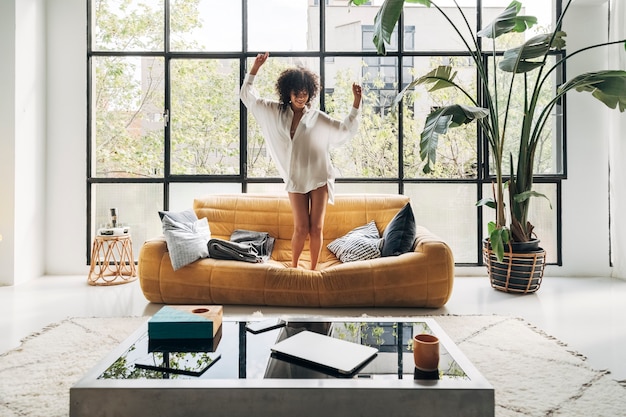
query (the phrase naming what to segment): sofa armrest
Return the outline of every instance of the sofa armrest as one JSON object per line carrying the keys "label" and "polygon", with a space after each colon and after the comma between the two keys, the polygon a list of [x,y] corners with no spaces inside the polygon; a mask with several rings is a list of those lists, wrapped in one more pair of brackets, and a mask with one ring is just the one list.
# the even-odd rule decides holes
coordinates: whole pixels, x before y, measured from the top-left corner
{"label": "sofa armrest", "polygon": [[439,237],[431,232],[426,228],[422,226],[416,226],[416,240],[414,248],[414,252],[419,252],[435,256],[443,256],[447,259],[452,259],[452,252],[448,245]]}
{"label": "sofa armrest", "polygon": [[454,267],[455,263],[452,250],[443,240],[424,227],[417,226],[417,237],[414,249],[414,253],[422,253],[428,261],[427,268],[429,271],[429,277],[434,281],[438,281],[441,288],[441,294],[443,297],[437,300],[433,300],[435,305],[442,306],[447,302],[452,292],[454,277]]}
{"label": "sofa armrest", "polygon": [[161,256],[168,251],[167,244],[164,236],[160,236],[158,237],[152,238],[145,241],[141,248],[140,255],[141,259],[141,251],[149,251],[149,256],[152,257],[157,256]]}
{"label": "sofa armrest", "polygon": [[164,258],[169,260],[169,256],[163,257],[168,251],[165,238],[162,236],[145,241],[140,250],[138,261],[138,274],[140,278],[141,287],[144,294],[149,301],[159,303],[163,302],[160,286],[161,264]]}

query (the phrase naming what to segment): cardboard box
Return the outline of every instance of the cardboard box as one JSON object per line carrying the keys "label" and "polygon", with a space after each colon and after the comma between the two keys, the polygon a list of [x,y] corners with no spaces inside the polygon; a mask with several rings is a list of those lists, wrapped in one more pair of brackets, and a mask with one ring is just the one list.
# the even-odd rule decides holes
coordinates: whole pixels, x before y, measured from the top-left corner
{"label": "cardboard box", "polygon": [[148,339],[213,339],[221,327],[223,314],[223,307],[216,305],[193,305],[189,306],[181,305],[172,305],[162,307],[148,322]]}

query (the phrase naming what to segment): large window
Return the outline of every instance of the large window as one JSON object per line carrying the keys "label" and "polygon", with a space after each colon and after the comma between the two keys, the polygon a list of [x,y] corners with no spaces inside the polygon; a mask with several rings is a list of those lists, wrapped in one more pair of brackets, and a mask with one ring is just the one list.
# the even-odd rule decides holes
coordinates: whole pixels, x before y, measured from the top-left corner
{"label": "large window", "polygon": [[[261,96],[275,99],[274,82],[281,69],[302,64],[319,74],[323,89],[315,104],[338,119],[350,111],[352,81],[363,84],[362,122],[358,136],[331,154],[338,171],[337,193],[401,193],[411,197],[417,220],[452,246],[457,265],[481,264],[481,241],[493,213],[476,207],[474,202],[490,192],[489,156],[474,124],[443,136],[435,171],[424,175],[419,154],[419,138],[426,113],[457,98],[448,92],[432,95],[418,89],[405,98],[400,109],[392,101],[401,87],[440,64],[453,63],[460,79],[476,93],[476,69],[458,36],[434,9],[406,3],[401,27],[396,29],[386,56],[378,56],[372,43],[374,19],[382,0],[351,8],[344,0],[88,0],[88,58],[89,99],[88,170],[87,175],[89,222],[87,242],[108,219],[109,208],[117,207],[119,221],[132,227],[136,255],[143,241],[162,233],[157,211],[189,209],[195,197],[213,193],[282,192],[284,188],[256,122],[239,101],[238,90],[256,53],[269,51],[271,56],[254,83]],[[555,114],[553,126],[543,141],[537,163],[538,188],[551,198],[552,208],[542,200],[533,205],[536,228],[551,263],[559,263],[560,182],[564,177],[564,132],[561,114]],[[509,2],[458,0],[474,31],[463,36],[474,37],[480,24],[491,21]],[[523,0],[527,14],[538,16],[544,28],[552,25],[558,1]],[[498,40],[495,46],[500,52],[526,35]],[[461,19],[450,0],[438,1],[453,19]],[[560,82],[556,73],[553,88]]]}

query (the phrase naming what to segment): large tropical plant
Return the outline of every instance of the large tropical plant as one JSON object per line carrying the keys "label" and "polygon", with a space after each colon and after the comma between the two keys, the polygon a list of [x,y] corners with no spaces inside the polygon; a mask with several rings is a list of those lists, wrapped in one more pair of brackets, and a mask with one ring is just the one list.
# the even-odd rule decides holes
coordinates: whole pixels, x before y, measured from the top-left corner
{"label": "large tropical plant", "polygon": [[[436,8],[452,27],[467,49],[476,66],[482,97],[480,101],[457,81],[456,72],[452,66],[441,66],[414,80],[396,96],[396,104],[410,90],[419,85],[428,86],[430,92],[447,88],[458,89],[472,105],[454,104],[436,108],[426,118],[420,141],[420,158],[425,161],[424,172],[429,173],[435,163],[439,136],[447,133],[448,129],[477,121],[489,147],[495,175],[493,197],[482,200],[477,204],[496,208],[495,222],[490,222],[488,228],[490,244],[499,260],[503,258],[504,246],[510,242],[527,242],[534,238],[533,226],[528,218],[530,198],[544,195],[533,190],[535,152],[553,109],[566,93],[572,90],[587,92],[610,108],[623,112],[626,108],[626,70],[606,70],[581,74],[564,83],[556,90],[550,90],[550,78],[569,58],[591,49],[617,44],[626,45],[626,40],[595,44],[564,55],[555,53],[565,48],[565,33],[561,28],[563,19],[572,1],[569,0],[557,20],[553,32],[535,36],[498,57],[495,44],[489,52],[482,51],[480,42],[472,35],[471,45],[463,35],[464,30],[473,34],[468,20],[456,1],[453,2],[462,17],[458,26],[449,15],[432,0],[385,0],[374,20],[374,42],[379,54],[386,54],[385,45],[390,43],[391,37],[406,2]],[[498,17],[476,34],[481,37],[495,39],[505,34],[525,31],[537,23],[536,17],[520,15],[522,4],[513,0]],[[523,115],[519,131],[512,134],[506,128],[513,129],[509,116],[515,112]],[[510,73],[510,80],[507,87],[501,88],[495,80],[499,71]],[[482,61],[488,56],[493,66],[490,80]],[[520,95],[514,87],[517,76],[522,78],[523,91]],[[517,164],[512,154],[505,154],[512,144],[517,150]],[[510,173],[503,172],[506,160],[510,161]],[[354,5],[364,4],[366,0],[349,0]],[[547,94],[551,97],[546,103],[539,100]],[[505,200],[505,191],[508,186],[508,206]],[[507,142],[515,139],[518,143],[508,144]],[[555,60],[548,60],[554,54]]]}

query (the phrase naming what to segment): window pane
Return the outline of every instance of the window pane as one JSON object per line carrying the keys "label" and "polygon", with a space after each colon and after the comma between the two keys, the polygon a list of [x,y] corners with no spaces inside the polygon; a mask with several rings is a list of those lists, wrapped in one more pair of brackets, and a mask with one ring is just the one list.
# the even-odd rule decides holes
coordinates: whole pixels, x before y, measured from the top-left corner
{"label": "window pane", "polygon": [[213,194],[236,194],[241,193],[241,185],[234,183],[170,183],[169,204],[169,210],[176,211],[181,211],[193,208],[194,199]]}
{"label": "window pane", "polygon": [[[265,144],[265,140],[255,119],[252,114],[248,111],[248,126],[247,130],[248,148],[248,162],[247,160],[248,177],[253,178],[275,178],[280,176]],[[279,75],[284,69],[295,66],[300,66],[308,68],[319,75],[319,59],[315,58],[300,57],[296,58],[274,58],[270,57],[263,66],[255,79],[255,88],[261,97],[274,100],[278,100],[278,95],[275,89],[275,83]],[[319,106],[319,97],[314,100],[313,106]],[[253,61],[249,59],[247,68],[250,68]]]}
{"label": "window pane", "polygon": [[441,9],[458,28],[463,37],[456,32],[446,18],[434,7],[425,7],[417,4],[405,3],[404,10],[404,25],[405,37],[410,34],[414,34],[415,42],[405,42],[404,49],[408,51],[467,51],[464,41],[473,48],[474,43],[472,39],[476,31],[476,0],[456,0],[468,23],[466,24],[461,13],[452,1],[445,1],[437,2]]}
{"label": "window pane", "polygon": [[385,183],[381,182],[379,183],[369,182],[371,183],[363,182],[337,182],[335,188],[336,194],[357,194],[361,193],[376,194],[398,194],[398,185],[394,183]]}
{"label": "window pane", "polygon": [[558,223],[557,218],[558,207],[557,190],[556,184],[541,184],[535,183],[533,187],[534,191],[546,195],[549,201],[543,198],[534,198],[530,204],[529,213],[529,218],[531,222],[535,227],[535,232],[537,236],[541,241],[540,246],[546,250],[546,258],[548,263],[555,263],[558,261],[557,244],[557,227]]}
{"label": "window pane", "polygon": [[[548,183],[534,183],[533,185],[533,190],[546,196],[548,200],[544,198],[538,197],[532,198],[529,208],[528,220],[535,226],[534,232],[540,240],[540,245],[546,252],[546,258],[548,263],[558,263],[557,240],[558,213],[560,209],[557,205],[559,200],[558,195],[557,185]],[[495,210],[484,207],[483,210],[483,237],[488,236],[487,225],[490,221],[495,221]],[[485,184],[483,188],[484,197],[493,197],[491,184]],[[505,200],[508,201],[508,194],[505,194]]]}
{"label": "window pane", "polygon": [[374,17],[379,10],[378,6],[363,5],[358,7],[347,7],[345,1],[338,5],[326,6],[325,17],[325,27],[326,31],[325,35],[326,49],[329,51],[347,51],[376,50],[373,41],[373,27]]}
{"label": "window pane", "polygon": [[163,184],[121,184],[93,184],[92,189],[92,236],[94,236],[98,228],[106,226],[110,220],[110,208],[117,208],[118,218],[118,224],[129,227],[133,243],[133,255],[137,260],[141,246],[146,240],[162,234],[161,222],[158,213],[163,207]]}
{"label": "window pane", "polygon": [[[162,233],[158,216],[153,216],[162,205],[166,181],[169,210],[185,210],[193,205],[193,198],[216,193],[287,193],[253,115],[244,110],[247,120],[241,121],[242,107],[238,94],[241,80],[241,64],[245,58],[249,69],[257,52],[269,51],[272,54],[255,81],[256,89],[264,99],[276,99],[275,85],[279,73],[289,66],[305,66],[320,74],[322,90],[313,105],[342,120],[353,104],[350,85],[355,80],[363,85],[362,118],[359,133],[340,148],[330,149],[339,182],[335,184],[337,193],[398,193],[400,190],[411,197],[418,221],[452,245],[456,263],[482,263],[479,252],[483,235],[476,229],[486,225],[492,211],[483,207],[485,225],[478,225],[478,209],[475,206],[477,186],[490,192],[490,184],[482,185],[482,167],[490,168],[482,153],[479,155],[477,123],[451,128],[446,135],[439,135],[435,169],[429,174],[423,173],[424,162],[420,160],[420,140],[427,115],[433,110],[451,104],[475,105],[467,97],[450,87],[430,93],[420,85],[403,98],[401,112],[392,105],[399,89],[440,65],[451,65],[458,72],[455,80],[474,98],[477,94],[476,67],[468,54],[463,40],[473,48],[479,11],[483,28],[505,9],[508,3],[499,0],[437,0],[437,4],[459,26],[462,36],[456,33],[436,7],[407,2],[403,5],[403,27],[395,28],[385,56],[376,55],[374,43],[374,18],[384,0],[371,0],[360,6],[349,5],[349,0],[91,0],[90,47],[88,51],[90,84],[90,132],[88,154],[92,177],[92,235],[100,223],[108,221],[108,208],[115,206],[120,212],[120,222],[129,223],[126,215],[132,216],[135,251],[143,240]],[[564,174],[564,128],[560,104],[551,111],[536,152],[535,173],[547,182],[549,176]],[[558,177],[552,183],[536,183],[536,190],[549,196],[553,210],[544,198],[534,199],[531,205],[532,221],[552,264],[557,262]],[[524,0],[520,14],[536,16],[540,24],[524,33],[501,36],[493,42],[499,53],[553,27],[554,12],[560,0]],[[522,112],[511,112],[506,151],[516,155],[515,142]],[[552,72],[538,106],[546,106],[563,74]],[[509,84],[508,74],[492,77],[501,93]],[[519,75],[514,85],[514,97],[522,96],[523,84]],[[482,51],[492,50],[492,40],[482,38]],[[202,175],[202,183],[183,176]],[[119,183],[119,178],[133,178],[132,183]],[[504,106],[504,94],[499,94],[500,111]],[[487,71],[493,76],[491,62],[487,62]],[[323,6],[325,22],[319,22]],[[143,236],[140,228],[151,227]],[[505,158],[505,173],[510,159]]]}
{"label": "window pane", "polygon": [[171,65],[171,172],[175,175],[238,175],[240,154],[239,143],[239,98],[238,93],[239,65],[237,60],[172,60]]}
{"label": "window pane", "polygon": [[[547,118],[545,126],[536,142],[534,173],[541,175],[563,173],[562,152],[562,110],[560,104],[553,108]],[[516,167],[524,112],[515,110],[523,108],[525,99],[524,90],[524,75],[516,75],[511,96],[512,100],[510,105],[513,111],[509,111],[506,128],[505,149],[504,155],[512,155]],[[546,106],[556,95],[557,77],[560,71],[556,70],[548,77],[543,85],[537,104],[535,114],[535,123]],[[498,106],[501,110],[501,114],[505,113],[508,95],[504,93],[508,91],[511,81],[511,73],[498,70],[497,83],[499,94]],[[527,90],[529,98],[534,87],[537,70],[529,73]],[[503,172],[507,175],[510,171],[510,160],[507,156],[503,161]],[[555,57],[550,57],[545,67],[550,68],[555,64]],[[489,89],[493,92],[495,87],[492,82]],[[494,174],[491,161],[490,172]],[[501,116],[501,126],[503,127],[504,120]],[[490,59],[490,65],[494,62]]]}
{"label": "window pane", "polygon": [[331,151],[332,160],[341,177],[356,178],[398,178],[398,168],[397,113],[392,111],[392,101],[397,93],[396,87],[397,79],[395,69],[398,58],[372,58],[366,67],[360,57],[336,59],[326,62],[325,100],[327,112],[336,119],[343,119],[352,108],[353,97],[351,87],[352,83],[360,81],[363,87],[363,98],[361,108],[361,121],[358,135],[341,147]]}
{"label": "window pane", "polygon": [[[538,24],[521,34],[509,34],[501,36],[496,39],[496,48],[499,50],[505,50],[518,45],[540,33],[545,33],[552,28],[553,16],[555,8],[553,0],[524,0],[519,15],[533,16],[538,19]],[[483,1],[483,28],[490,23],[504,10],[505,3],[498,4],[498,0],[493,0],[489,2]],[[491,50],[492,46],[491,40],[483,38],[483,50]]]}
{"label": "window pane", "polygon": [[94,50],[119,51],[153,51],[164,50],[164,5],[163,0],[100,0],[92,2],[93,19],[94,25],[92,46]]}
{"label": "window pane", "polygon": [[319,37],[313,36],[309,28],[319,28],[319,6],[309,5],[309,0],[248,0],[248,50],[253,51],[314,51],[319,50]]}
{"label": "window pane", "polygon": [[93,149],[92,174],[97,177],[158,177],[163,175],[164,129],[163,116],[163,59],[152,57],[95,57],[92,59],[93,69],[92,74],[95,78],[92,83],[92,145]]}
{"label": "window pane", "polygon": [[477,200],[476,185],[472,184],[443,184],[429,183],[427,184],[406,184],[404,194],[411,198],[411,205],[414,211],[417,224],[425,227],[430,231],[444,240],[452,249],[456,263],[477,263],[477,217],[475,204]]}
{"label": "window pane", "polygon": [[241,24],[241,1],[203,0],[170,0],[171,26],[170,50],[175,51],[240,51],[242,45]]}
{"label": "window pane", "polygon": [[[427,116],[433,111],[441,107],[456,104],[472,105],[468,98],[457,89],[451,88],[440,89],[433,92],[428,92],[426,86],[417,86],[411,94],[406,95],[403,102],[404,108],[404,174],[406,178],[426,177],[431,178],[477,178],[477,125],[473,123],[448,129],[447,134],[438,136],[438,144],[435,164],[430,167],[434,170],[428,174],[423,173],[424,162],[420,159],[420,140]],[[469,57],[441,57],[419,58],[415,57],[414,62],[414,77],[419,78],[441,65],[451,65],[457,73],[455,81],[465,89],[472,97],[476,97],[476,78],[475,66]]]}
{"label": "window pane", "polygon": [[268,194],[274,194],[283,195],[287,196],[287,192],[286,192],[284,183],[280,182],[281,183],[249,183],[247,187],[247,193]]}

